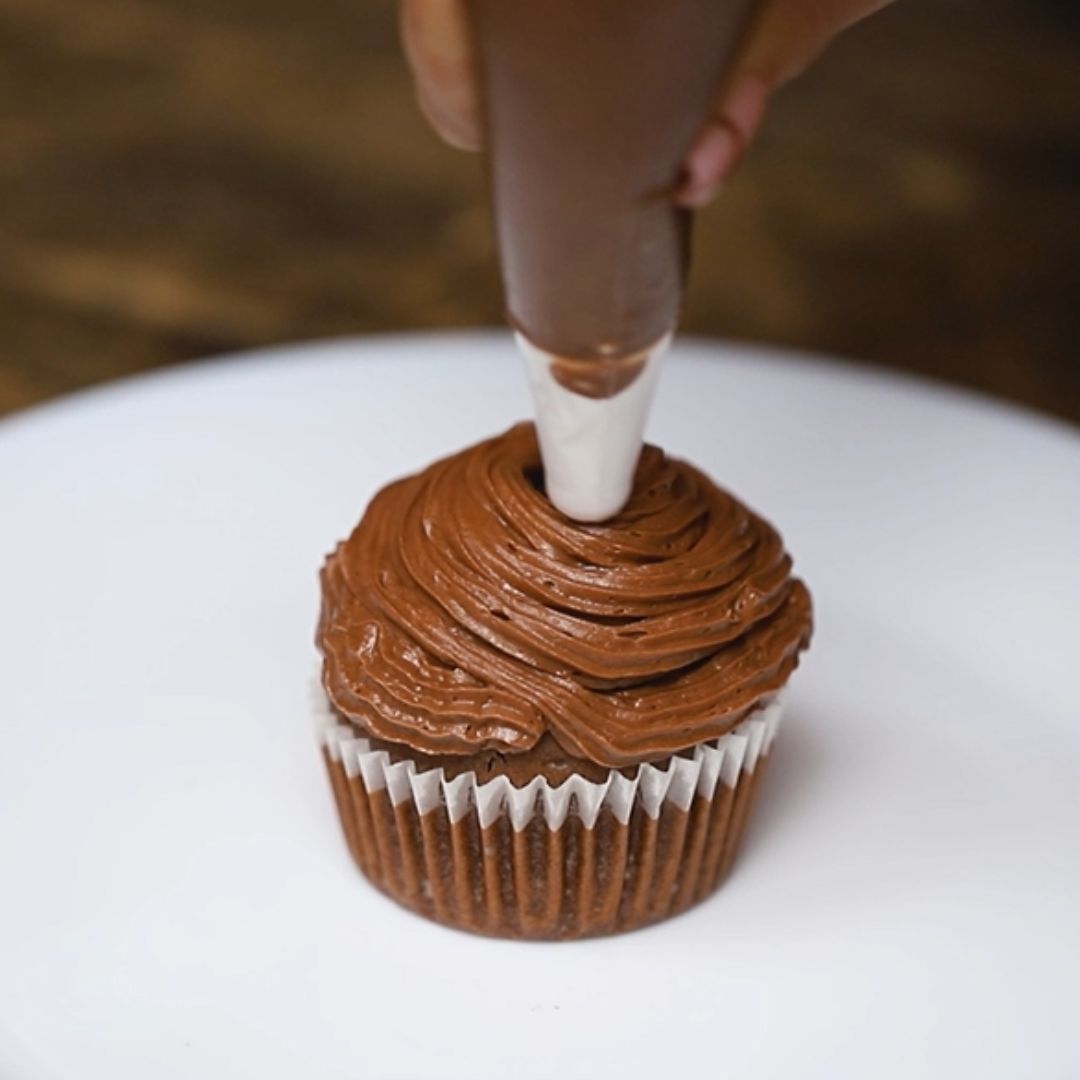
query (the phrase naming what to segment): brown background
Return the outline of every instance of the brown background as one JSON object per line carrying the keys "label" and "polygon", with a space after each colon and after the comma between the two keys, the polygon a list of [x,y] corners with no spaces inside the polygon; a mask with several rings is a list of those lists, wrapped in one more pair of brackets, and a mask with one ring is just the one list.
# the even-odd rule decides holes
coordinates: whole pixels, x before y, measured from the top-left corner
{"label": "brown background", "polygon": [[[498,323],[502,312],[478,161],[438,145],[417,117],[396,42],[395,9],[389,0],[0,0],[0,413],[108,378],[222,351],[279,341],[350,333]],[[1080,243],[1080,5],[1072,0],[902,0],[846,37],[799,85],[783,94],[745,169],[699,223],[697,258],[685,324],[688,330],[824,350],[936,375],[1080,421],[1078,254]]]}

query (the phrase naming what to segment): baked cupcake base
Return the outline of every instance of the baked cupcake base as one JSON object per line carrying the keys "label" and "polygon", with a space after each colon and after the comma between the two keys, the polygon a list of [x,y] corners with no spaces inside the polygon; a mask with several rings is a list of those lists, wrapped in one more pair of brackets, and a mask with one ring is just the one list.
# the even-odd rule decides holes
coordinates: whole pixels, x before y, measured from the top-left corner
{"label": "baked cupcake base", "polygon": [[408,909],[446,925],[486,935],[530,939],[570,939],[631,930],[671,916],[706,898],[720,885],[736,854],[783,713],[780,695],[758,707],[730,733],[663,762],[639,765],[630,777],[613,769],[602,783],[575,775],[554,787],[541,776],[518,788],[503,776],[480,784],[472,772],[447,779],[441,768],[425,768],[419,760],[394,760],[337,718],[320,695],[318,714],[319,738],[349,850],[361,871],[375,886]]}

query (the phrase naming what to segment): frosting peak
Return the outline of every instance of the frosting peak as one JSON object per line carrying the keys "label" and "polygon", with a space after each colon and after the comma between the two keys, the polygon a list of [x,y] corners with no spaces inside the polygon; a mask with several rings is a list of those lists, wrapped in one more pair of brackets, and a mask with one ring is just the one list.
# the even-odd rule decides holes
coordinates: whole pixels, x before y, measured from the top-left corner
{"label": "frosting peak", "polygon": [[654,446],[643,450],[630,502],[618,516],[601,524],[579,525],[559,514],[541,491],[542,472],[534,428],[524,423],[384,488],[372,501],[359,525],[328,559],[322,571],[323,605],[318,634],[327,693],[337,709],[371,734],[431,754],[519,753],[532,749],[547,731],[569,753],[607,766],[620,766],[669,754],[728,731],[762,698],[784,684],[810,634],[810,601],[774,529],[688,464],[670,459]]}

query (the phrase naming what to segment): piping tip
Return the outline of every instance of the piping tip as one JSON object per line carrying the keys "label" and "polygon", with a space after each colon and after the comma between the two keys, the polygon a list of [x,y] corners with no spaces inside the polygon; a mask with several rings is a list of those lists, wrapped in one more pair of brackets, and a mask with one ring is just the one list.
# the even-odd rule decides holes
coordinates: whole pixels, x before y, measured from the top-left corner
{"label": "piping tip", "polygon": [[534,402],[537,433],[544,466],[546,495],[564,515],[581,522],[600,522],[615,516],[629,499],[663,359],[672,338],[670,333],[645,352],[617,361],[569,361],[546,352],[519,333],[515,335],[525,363]]}

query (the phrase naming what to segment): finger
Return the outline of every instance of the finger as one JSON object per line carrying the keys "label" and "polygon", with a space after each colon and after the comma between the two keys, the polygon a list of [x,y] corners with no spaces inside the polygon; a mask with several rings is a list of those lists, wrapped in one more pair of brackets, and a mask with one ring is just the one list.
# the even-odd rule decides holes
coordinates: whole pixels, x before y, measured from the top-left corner
{"label": "finger", "polygon": [[773,89],[800,75],[841,32],[887,5],[892,0],[770,0],[761,11],[737,64],[738,78],[757,77]]}
{"label": "finger", "polygon": [[690,208],[700,208],[712,201],[726,180],[737,167],[762,120],[767,104],[768,88],[762,80],[749,77],[736,84],[724,98],[720,109],[709,119],[686,156],[683,177],[675,194],[677,204]]}
{"label": "finger", "polygon": [[479,105],[466,18],[461,0],[401,0],[401,27],[406,56],[413,71],[419,106],[430,123],[447,142],[462,149],[478,149],[482,143]]}
{"label": "finger", "polygon": [[684,164],[684,178],[675,195],[677,204],[698,209],[711,201],[738,166],[761,124],[771,91],[804,71],[838,33],[888,4],[892,0],[770,0],[757,17],[718,106],[691,147]]}

